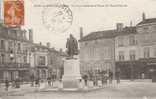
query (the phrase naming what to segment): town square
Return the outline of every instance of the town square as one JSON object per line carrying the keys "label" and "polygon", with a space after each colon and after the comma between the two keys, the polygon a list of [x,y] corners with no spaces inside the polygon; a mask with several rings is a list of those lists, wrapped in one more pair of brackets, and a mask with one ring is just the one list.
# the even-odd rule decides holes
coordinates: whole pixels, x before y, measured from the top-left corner
{"label": "town square", "polygon": [[137,0],[139,1],[131,0],[115,0],[117,1],[109,0],[78,0],[80,1],[73,0],[0,0],[0,99],[77,99],[156,99],[156,13],[155,6],[156,2],[153,0]]}

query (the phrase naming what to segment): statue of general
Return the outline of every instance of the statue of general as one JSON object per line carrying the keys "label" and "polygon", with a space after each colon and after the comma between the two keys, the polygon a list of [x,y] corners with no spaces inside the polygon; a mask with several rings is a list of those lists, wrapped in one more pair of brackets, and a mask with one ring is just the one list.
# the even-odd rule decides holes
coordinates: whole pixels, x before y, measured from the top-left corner
{"label": "statue of general", "polygon": [[73,58],[74,55],[78,55],[78,43],[76,39],[76,37],[75,39],[71,33],[69,38],[67,38],[66,49],[67,47],[67,53],[69,57]]}

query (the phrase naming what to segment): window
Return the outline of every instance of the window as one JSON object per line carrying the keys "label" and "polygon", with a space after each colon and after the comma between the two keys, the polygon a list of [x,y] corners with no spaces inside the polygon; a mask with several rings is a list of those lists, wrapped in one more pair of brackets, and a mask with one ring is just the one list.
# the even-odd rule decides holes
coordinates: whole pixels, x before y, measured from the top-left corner
{"label": "window", "polygon": [[13,42],[11,41],[9,41],[9,46],[8,47],[9,51],[13,50]]}
{"label": "window", "polygon": [[145,48],[144,49],[144,58],[149,58],[150,56],[150,49],[151,48],[147,47]]}
{"label": "window", "polygon": [[1,63],[3,64],[5,61],[5,55],[3,54],[1,54]]}
{"label": "window", "polygon": [[156,46],[153,50],[154,57],[156,57]]}
{"label": "window", "polygon": [[124,46],[124,38],[123,37],[119,37],[118,40],[118,47],[120,47]]}
{"label": "window", "polygon": [[21,50],[21,45],[22,44],[18,43],[18,50]]}
{"label": "window", "polygon": [[110,59],[111,57],[111,53],[112,55],[111,51],[112,51],[110,47],[103,47],[102,50],[103,50],[100,54],[103,59]]}
{"label": "window", "polygon": [[136,56],[135,50],[131,50],[129,54],[130,58],[130,60],[135,60]]}
{"label": "window", "polygon": [[39,62],[38,60],[39,64],[40,65],[45,65],[45,56],[39,56]]}
{"label": "window", "polygon": [[25,55],[23,58],[24,63],[27,63],[27,57]]}
{"label": "window", "polygon": [[124,52],[123,51],[119,51],[119,61],[124,61]]}
{"label": "window", "polygon": [[1,49],[5,49],[5,44],[4,40],[1,40]]}
{"label": "window", "polygon": [[136,43],[135,36],[133,35],[134,36],[129,36],[129,45],[135,45]]}

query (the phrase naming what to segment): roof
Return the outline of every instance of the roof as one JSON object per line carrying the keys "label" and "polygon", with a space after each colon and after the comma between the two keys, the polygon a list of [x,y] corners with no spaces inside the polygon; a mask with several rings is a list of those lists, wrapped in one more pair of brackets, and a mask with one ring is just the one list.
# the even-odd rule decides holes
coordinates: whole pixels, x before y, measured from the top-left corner
{"label": "roof", "polygon": [[[8,39],[13,40],[17,40],[18,41],[30,43],[30,41],[26,38],[20,35],[19,37],[16,35],[10,35],[8,32],[12,29],[7,27],[6,27],[1,24],[0,25],[0,38]],[[21,29],[19,29],[18,32],[23,33],[21,32],[25,32]]]}
{"label": "roof", "polygon": [[118,31],[116,29],[112,30],[108,30],[102,31],[93,32],[85,36],[80,40],[79,39],[80,42],[84,41],[88,41],[93,40],[106,38],[105,39],[113,38],[117,36],[123,35],[136,34],[137,33],[136,28],[137,27],[126,27],[124,28],[122,29],[124,30]]}
{"label": "roof", "polygon": [[44,45],[43,45],[36,43],[32,43],[33,45],[33,47],[46,49],[49,51],[58,53],[60,52],[54,49],[55,48],[50,48]]}
{"label": "roof", "polygon": [[138,25],[147,24],[156,22],[156,18],[148,18],[150,19],[146,19],[137,24]]}

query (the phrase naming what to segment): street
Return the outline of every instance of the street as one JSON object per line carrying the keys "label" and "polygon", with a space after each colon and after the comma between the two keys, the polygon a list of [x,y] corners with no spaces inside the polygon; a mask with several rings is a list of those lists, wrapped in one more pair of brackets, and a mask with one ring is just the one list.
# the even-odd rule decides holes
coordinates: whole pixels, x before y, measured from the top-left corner
{"label": "street", "polygon": [[57,91],[53,92],[55,91],[44,92],[40,91],[42,92],[33,91],[35,92],[30,92],[30,90],[25,91],[23,90],[18,92],[14,92],[14,94],[10,94],[7,96],[1,96],[2,99],[124,99],[122,98],[131,99],[155,99],[156,97],[156,83],[146,82],[139,82],[133,81],[135,82],[128,81],[124,81],[117,85],[109,85],[104,87],[104,88],[91,91],[87,92],[65,92]]}

